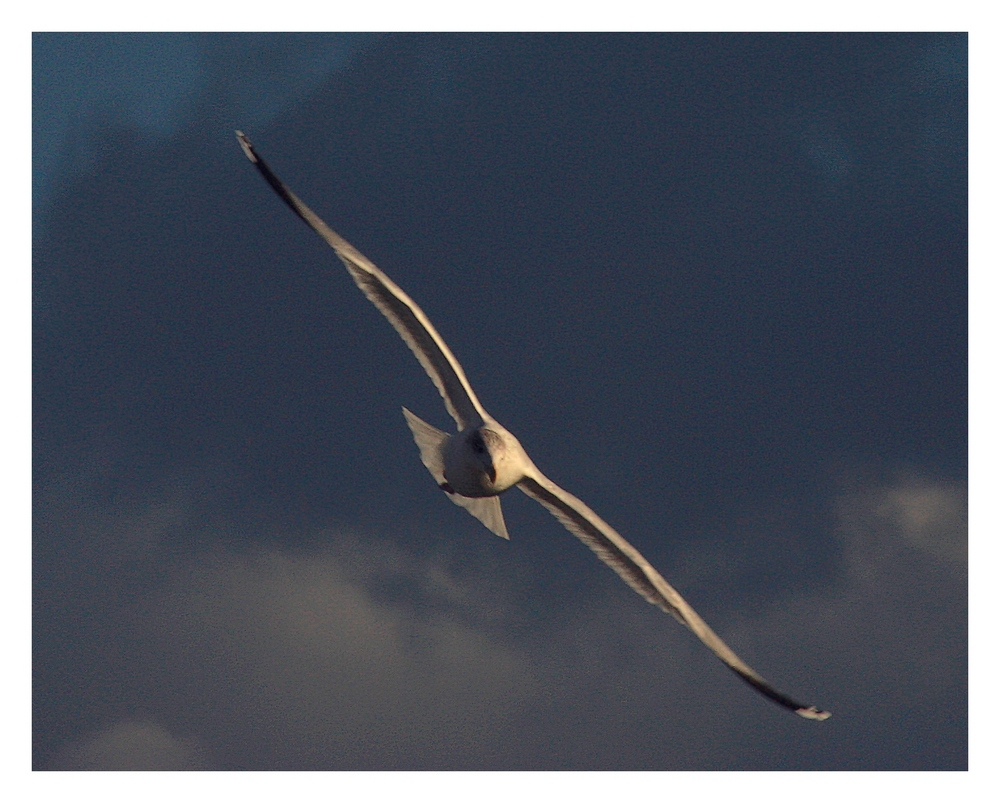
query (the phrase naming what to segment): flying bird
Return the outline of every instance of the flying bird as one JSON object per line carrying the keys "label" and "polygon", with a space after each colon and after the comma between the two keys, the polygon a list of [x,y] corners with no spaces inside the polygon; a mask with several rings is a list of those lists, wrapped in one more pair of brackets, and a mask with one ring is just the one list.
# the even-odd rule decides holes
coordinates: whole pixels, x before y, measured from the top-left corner
{"label": "flying bird", "polygon": [[684,624],[730,669],[764,696],[807,719],[822,721],[831,713],[799,702],[779,691],[737,656],[645,558],[614,529],[583,502],[551,481],[537,468],[514,435],[496,421],[481,405],[457,359],[419,306],[382,271],[319,218],[272,171],[242,131],[235,132],[245,154],[285,203],[334,249],[359,288],[395,328],[432,380],[459,430],[451,435],[430,425],[403,407],[403,413],[420,453],[421,460],[438,485],[452,501],[466,509],[496,535],[509,539],[498,495],[515,486],[542,505],[640,595]]}

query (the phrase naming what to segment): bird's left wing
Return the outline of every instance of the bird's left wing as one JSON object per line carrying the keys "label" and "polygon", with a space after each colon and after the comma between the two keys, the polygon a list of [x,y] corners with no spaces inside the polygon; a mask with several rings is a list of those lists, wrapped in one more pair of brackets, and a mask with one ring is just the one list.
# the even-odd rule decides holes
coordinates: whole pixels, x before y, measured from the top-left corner
{"label": "bird's left wing", "polygon": [[417,358],[439,391],[450,415],[455,419],[459,430],[481,423],[488,417],[475,395],[460,364],[427,317],[414,301],[373,263],[328,226],[281,181],[264,161],[244,133],[237,130],[237,137],[246,156],[257,168],[273,189],[289,207],[332,247],[345,265],[358,286],[394,327]]}
{"label": "bird's left wing", "polygon": [[631,544],[580,500],[558,486],[532,467],[532,471],[517,485],[522,491],[542,504],[630,586],[647,600],[673,616],[690,629],[728,667],[742,679],[766,697],[808,719],[825,720],[831,713],[798,702],[779,691],[738,657],[681,596]]}

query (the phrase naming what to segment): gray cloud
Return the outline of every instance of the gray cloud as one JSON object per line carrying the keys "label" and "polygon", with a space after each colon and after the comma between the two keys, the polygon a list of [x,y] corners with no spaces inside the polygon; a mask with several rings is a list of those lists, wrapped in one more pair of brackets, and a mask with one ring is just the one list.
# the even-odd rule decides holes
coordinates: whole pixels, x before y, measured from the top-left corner
{"label": "gray cloud", "polygon": [[52,762],[52,769],[71,770],[194,770],[207,768],[193,740],[178,740],[156,724],[123,721],[97,734],[69,745],[62,749]]}
{"label": "gray cloud", "polygon": [[883,490],[883,498],[874,511],[877,516],[889,520],[903,540],[918,549],[934,554],[963,573],[967,571],[968,553],[967,491],[953,484],[935,483],[917,480],[900,483]]}
{"label": "gray cloud", "polygon": [[316,89],[329,76],[346,65],[371,38],[358,35],[311,35],[237,34],[209,37],[195,33],[155,34],[131,33],[78,34],[38,34],[33,36],[34,146],[32,151],[35,211],[47,207],[57,181],[91,169],[107,130],[121,126],[154,140],[163,140],[211,110],[228,130],[238,125],[260,127]]}
{"label": "gray cloud", "polygon": [[[285,551],[258,546],[238,551],[220,548],[178,560],[158,582],[150,575],[149,550],[185,522],[183,513],[157,498],[125,515],[76,508],[66,516],[97,552],[114,543],[121,551],[100,570],[95,560],[82,563],[104,577],[68,578],[87,607],[101,609],[107,628],[73,634],[78,650],[115,655],[77,691],[93,722],[67,741],[46,764],[51,768],[587,768],[736,768],[755,764],[824,767],[822,753],[835,745],[860,769],[873,759],[861,744],[875,733],[902,749],[901,767],[918,757],[920,729],[934,724],[934,712],[964,701],[965,671],[963,582],[952,547],[964,538],[963,495],[955,485],[924,478],[855,489],[836,498],[836,534],[842,546],[842,570],[828,582],[750,610],[725,609],[717,615],[719,633],[771,678],[834,709],[836,718],[821,730],[808,730],[740,685],[668,618],[644,604],[595,562],[596,595],[576,594],[558,614],[533,611],[532,597],[544,592],[544,570],[518,573],[516,551],[509,554],[511,571],[496,579],[497,566],[440,555],[423,556],[376,536],[329,530],[318,541],[328,546]],[[705,568],[681,553],[676,571],[664,570],[683,587]],[[725,560],[712,563],[721,599],[739,563]],[[129,598],[121,579],[128,564],[151,588]],[[107,690],[95,702],[93,686]]]}

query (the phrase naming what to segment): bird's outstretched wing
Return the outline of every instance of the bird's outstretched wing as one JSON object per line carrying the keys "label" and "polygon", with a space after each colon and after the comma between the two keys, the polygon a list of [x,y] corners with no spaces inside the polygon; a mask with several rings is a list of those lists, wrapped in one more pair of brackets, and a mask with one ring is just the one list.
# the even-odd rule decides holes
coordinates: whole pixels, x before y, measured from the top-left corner
{"label": "bird's outstretched wing", "polygon": [[826,720],[831,714],[814,706],[803,704],[780,692],[739,658],[678,593],[634,547],[579,499],[564,490],[536,470],[518,484],[519,489],[545,506],[571,532],[587,545],[631,587],[647,600],[673,616],[689,628],[727,666],[742,679],[766,697],[808,719]]}
{"label": "bird's outstretched wing", "polygon": [[359,287],[374,305],[382,312],[413,352],[441,394],[448,412],[455,420],[459,430],[478,424],[489,418],[476,397],[460,364],[427,317],[414,301],[373,263],[328,226],[281,181],[264,161],[244,133],[237,130],[236,135],[245,154],[285,203],[334,249]]}

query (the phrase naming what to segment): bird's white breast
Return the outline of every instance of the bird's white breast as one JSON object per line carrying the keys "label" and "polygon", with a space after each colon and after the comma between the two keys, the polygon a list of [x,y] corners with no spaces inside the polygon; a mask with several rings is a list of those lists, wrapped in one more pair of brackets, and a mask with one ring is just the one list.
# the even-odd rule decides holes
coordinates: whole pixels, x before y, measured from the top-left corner
{"label": "bird's white breast", "polygon": [[445,447],[444,454],[445,478],[453,490],[462,496],[473,497],[494,496],[508,489],[524,478],[530,462],[517,439],[503,427],[492,421],[475,427],[471,427],[451,437]]}

